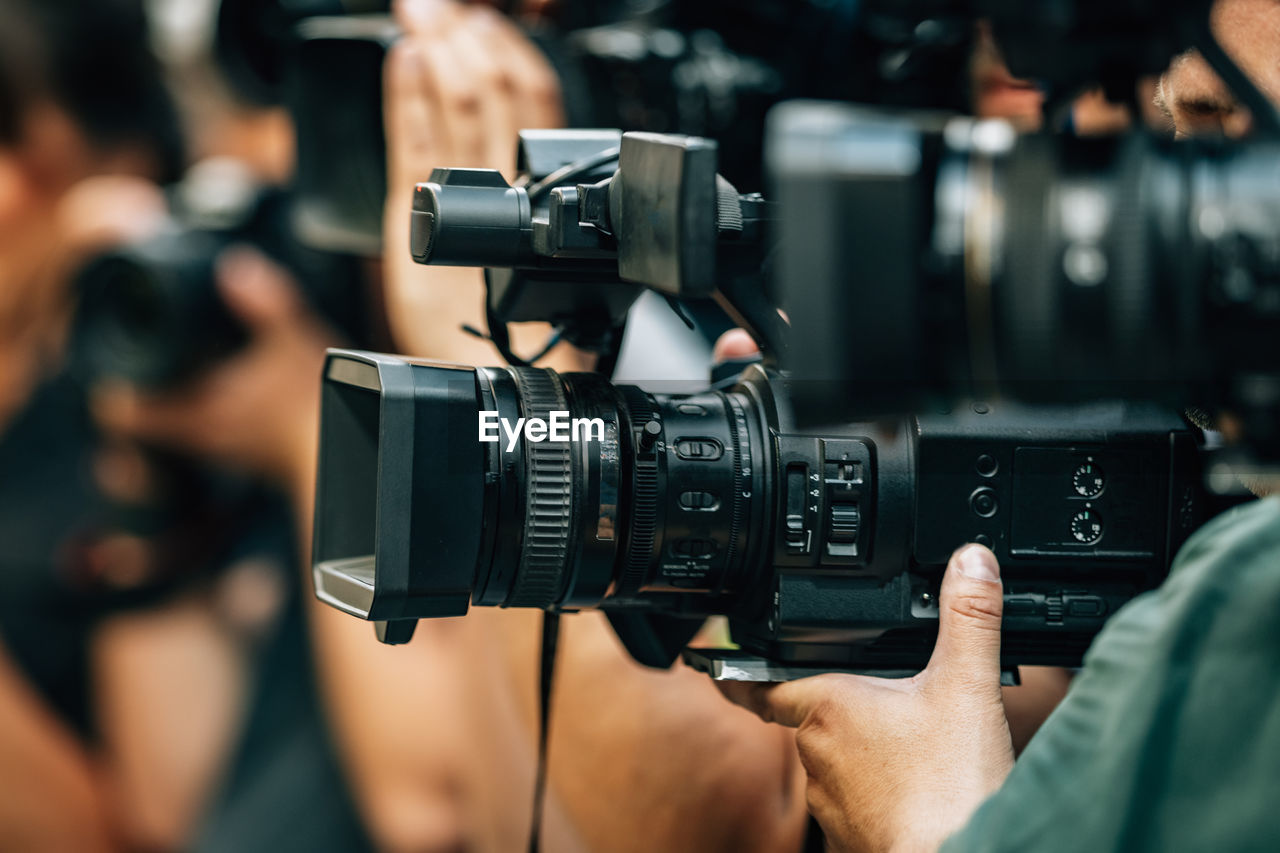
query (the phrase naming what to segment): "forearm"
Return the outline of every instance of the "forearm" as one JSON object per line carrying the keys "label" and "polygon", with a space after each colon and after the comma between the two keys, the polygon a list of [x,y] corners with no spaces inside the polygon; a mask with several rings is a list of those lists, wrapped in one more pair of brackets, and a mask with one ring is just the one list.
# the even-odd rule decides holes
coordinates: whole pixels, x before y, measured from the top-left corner
{"label": "forearm", "polygon": [[451,710],[443,698],[459,693],[444,686],[451,678],[448,662],[423,654],[424,636],[448,627],[422,626],[416,643],[408,647],[387,647],[376,643],[372,625],[328,607],[314,596],[310,562],[317,462],[318,411],[306,425],[313,439],[297,444],[288,484],[296,515],[303,588],[316,667],[327,720],[350,788],[366,828],[378,848],[387,851],[454,851],[463,846],[466,837],[458,795],[460,770],[466,763],[452,751],[461,740],[456,719],[432,714],[433,709]]}
{"label": "forearm", "polygon": [[115,823],[130,848],[150,850],[185,850],[224,771],[240,727],[248,686],[240,647],[202,595],[190,595],[154,609],[123,613],[110,617],[93,636],[94,698],[100,733],[103,778],[110,788]]}
{"label": "forearm", "polygon": [[11,850],[50,850],[111,851],[119,847],[111,832],[108,810],[93,762],[76,737],[51,714],[13,665],[4,650],[0,648],[0,792],[0,848]]}
{"label": "forearm", "polygon": [[[550,781],[590,849],[627,849],[682,850],[795,851],[801,848],[806,822],[803,775],[791,733],[765,725],[745,712],[727,706],[707,679],[680,664],[667,672],[644,667],[631,660],[601,613],[587,613],[566,617],[562,624],[552,719]],[[537,627],[541,615],[528,613],[521,637],[507,636],[508,681],[517,689],[529,737],[536,731]]]}

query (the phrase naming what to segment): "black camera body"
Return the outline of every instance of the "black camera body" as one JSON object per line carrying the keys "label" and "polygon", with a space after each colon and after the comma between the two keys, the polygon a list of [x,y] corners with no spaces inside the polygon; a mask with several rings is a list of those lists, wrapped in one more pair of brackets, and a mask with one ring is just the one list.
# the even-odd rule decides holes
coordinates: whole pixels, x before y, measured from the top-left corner
{"label": "black camera body", "polygon": [[231,245],[222,235],[205,231],[180,229],[156,238],[112,249],[89,260],[75,276],[78,299],[71,358],[76,373],[90,381],[103,377],[121,378],[146,387],[173,387],[233,353],[245,343],[246,333],[226,308],[218,294],[215,269],[217,256]]}
{"label": "black camera body", "polygon": [[390,0],[219,0],[214,50],[221,71],[238,96],[254,104],[286,106],[295,124],[297,167],[291,211],[294,227],[303,243],[319,249],[371,257],[380,256],[383,208],[387,183],[383,110],[383,65],[388,51],[401,35],[392,17]]}
{"label": "black camera body", "polygon": [[1198,434],[1173,412],[1158,406],[1118,403],[1052,408],[974,403],[949,412],[881,422],[798,426],[787,406],[787,387],[767,388],[756,373],[741,386],[759,400],[769,426],[767,469],[774,487],[764,523],[773,533],[765,558],[772,564],[753,607],[730,614],[733,640],[745,650],[787,666],[917,671],[928,658],[936,628],[939,583],[950,554],[962,542],[979,542],[992,549],[1000,561],[1005,595],[1003,654],[1006,665],[1031,664],[1075,665],[1104,621],[1132,597],[1159,584],[1180,544],[1204,520],[1208,506],[1202,483]]}
{"label": "black camera body", "polygon": [[[473,368],[333,350],[326,367],[314,556],[319,597],[354,615],[384,623],[380,637],[406,641],[417,618],[463,615],[470,605],[605,610],[633,657],[652,666],[669,666],[707,616],[729,616],[735,643],[757,656],[758,675],[840,668],[906,672],[920,669],[931,650],[942,571],[953,548],[969,540],[988,544],[1002,561],[1007,609],[1004,653],[1007,664],[1075,664],[1105,619],[1132,597],[1160,583],[1177,548],[1207,514],[1196,435],[1179,417],[1158,407],[1117,403],[1055,410],[976,404],[958,412],[891,421],[798,427],[790,414],[788,382],[755,366],[730,390],[674,396],[652,394],[590,374],[559,374],[536,368]],[[521,420],[552,425],[550,433],[497,432]],[[742,657],[703,651],[702,659],[743,668]],[[499,440],[483,439],[486,423]]]}
{"label": "black camera body", "polygon": [[[595,182],[604,151],[538,182],[513,187],[490,173],[440,169],[416,194],[411,243],[418,261],[511,267],[549,281],[584,268],[607,288],[645,285],[671,296],[717,293],[765,345],[765,358],[730,387],[689,395],[656,395],[591,374],[560,374],[531,367],[471,368],[333,350],[326,369],[314,557],[317,590],[323,600],[380,624],[383,640],[405,641],[416,618],[464,614],[470,604],[605,611],[633,657],[652,666],[670,666],[707,616],[728,615],[739,651],[695,652],[697,662],[725,677],[780,678],[831,668],[907,673],[925,665],[936,628],[938,585],[951,550],[970,540],[991,546],[1005,567],[1007,664],[1074,664],[1108,615],[1164,577],[1174,551],[1208,512],[1199,463],[1199,436],[1179,415],[1153,404],[1098,403],[1070,408],[1019,407],[1007,402],[967,404],[952,411],[872,422],[796,415],[792,401],[838,392],[840,386],[776,372],[777,313],[764,294],[759,262],[734,264],[767,250],[768,206],[755,196],[740,196],[714,174],[714,143],[682,137],[626,133],[613,175]],[[580,172],[595,181],[548,189]]]}
{"label": "black camera body", "polygon": [[1274,167],[1280,148],[1276,139],[1173,141],[1142,133],[1090,139],[1044,134],[1017,135],[1006,123],[930,114],[891,113],[845,105],[793,101],[771,115],[770,156],[778,206],[779,301],[799,329],[785,366],[809,380],[796,403],[805,419],[833,409],[850,418],[917,410],[958,396],[987,397],[1000,393],[1035,403],[1137,398],[1234,413],[1247,422],[1255,451],[1274,457],[1279,446],[1274,415],[1280,384],[1273,342],[1280,331],[1280,175]]}

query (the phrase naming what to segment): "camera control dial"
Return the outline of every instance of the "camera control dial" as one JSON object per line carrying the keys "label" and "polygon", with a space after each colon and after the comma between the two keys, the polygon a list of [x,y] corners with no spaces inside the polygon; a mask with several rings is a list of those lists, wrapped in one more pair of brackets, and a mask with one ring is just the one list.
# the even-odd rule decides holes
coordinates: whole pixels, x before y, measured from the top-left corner
{"label": "camera control dial", "polygon": [[1085,509],[1076,513],[1072,519],[1070,526],[1072,536],[1079,544],[1091,545],[1097,543],[1102,537],[1104,528],[1102,520],[1098,514],[1091,509]]}
{"label": "camera control dial", "polygon": [[1073,474],[1072,483],[1074,489],[1077,494],[1086,498],[1094,498],[1101,494],[1106,484],[1104,473],[1101,468],[1091,461],[1087,461],[1080,464]]}

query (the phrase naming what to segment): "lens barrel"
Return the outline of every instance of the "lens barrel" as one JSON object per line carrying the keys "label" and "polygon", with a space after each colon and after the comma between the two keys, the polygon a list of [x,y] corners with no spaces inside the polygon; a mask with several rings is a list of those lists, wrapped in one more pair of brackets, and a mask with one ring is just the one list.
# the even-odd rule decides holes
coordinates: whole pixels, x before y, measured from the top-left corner
{"label": "lens barrel", "polygon": [[331,351],[325,375],[315,552],[317,590],[322,598],[353,614],[376,620],[462,614],[468,604],[569,610],[606,606],[652,608],[660,600],[684,600],[706,614],[747,592],[749,567],[761,547],[766,490],[763,428],[757,401],[741,391],[669,398],[614,384],[594,374],[564,374],[537,368],[465,368],[338,350]]}
{"label": "lens barrel", "polygon": [[245,332],[220,299],[214,276],[215,259],[225,242],[205,232],[187,231],[99,255],[78,273],[74,287],[78,300],[72,347],[72,361],[77,373],[88,378],[113,377],[146,387],[172,387],[238,348],[245,341]]}
{"label": "lens barrel", "polygon": [[838,400],[836,416],[852,419],[929,410],[941,402],[1002,395],[1029,402],[1135,399],[1213,405],[1239,375],[1273,375],[1280,369],[1272,343],[1280,330],[1279,257],[1274,225],[1280,218],[1280,145],[1271,140],[1177,142],[1143,134],[1093,138],[1018,133],[1004,121],[889,112],[826,104],[793,103],[777,108],[771,121],[770,164],[781,209],[779,284],[795,335],[786,366],[795,379],[810,380],[794,403],[803,421],[832,416],[831,401]]}

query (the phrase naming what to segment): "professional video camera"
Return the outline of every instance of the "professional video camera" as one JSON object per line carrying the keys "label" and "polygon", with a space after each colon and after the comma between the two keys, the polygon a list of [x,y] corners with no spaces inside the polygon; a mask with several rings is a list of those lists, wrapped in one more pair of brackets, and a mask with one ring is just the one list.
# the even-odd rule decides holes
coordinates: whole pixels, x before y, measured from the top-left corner
{"label": "professional video camera", "polygon": [[[714,294],[761,345],[762,359],[731,386],[688,396],[654,395],[592,375],[554,373],[529,367],[470,368],[335,350],[326,368],[314,559],[317,594],[342,610],[377,622],[384,641],[405,641],[415,618],[462,614],[471,604],[604,610],[637,660],[668,666],[707,615],[727,614],[739,648],[686,655],[723,678],[779,679],[831,668],[913,672],[926,662],[936,624],[938,583],[950,549],[967,540],[987,543],[1001,560],[1005,587],[1004,663],[1073,663],[1114,609],[1161,580],[1177,547],[1215,507],[1203,484],[1202,435],[1165,404],[1189,399],[1228,404],[1253,421],[1276,412],[1275,365],[1261,345],[1276,330],[1274,182],[1259,167],[1276,156],[1269,142],[1176,148],[1142,137],[1096,141],[1017,136],[1007,123],[795,103],[774,111],[767,161],[776,209],[758,196],[741,196],[716,173],[715,146],[707,140],[626,133],[611,176],[612,138],[585,152],[582,136],[522,138],[525,183],[512,187],[494,173],[441,168],[417,191],[412,217],[413,251],[418,261],[488,267],[490,334],[506,356],[505,321],[550,319],[567,339],[610,354],[620,313],[640,285],[676,299]],[[1041,76],[1062,95],[1075,83],[1099,82],[1116,92],[1194,43],[1231,83],[1242,79],[1208,36],[1206,3],[1190,1],[1152,19],[1150,3],[1072,3],[1039,18],[1021,4],[995,1],[866,5],[864,22],[916,20],[914,31],[948,31],[986,15],[1020,75],[1072,44],[1071,60]],[[1275,124],[1264,98],[1241,89],[1264,130]]]}
{"label": "professional video camera", "polygon": [[232,245],[248,245],[265,254],[292,274],[311,307],[355,341],[367,338],[365,298],[359,265],[351,258],[319,252],[299,245],[289,225],[290,195],[281,191],[262,188],[230,164],[210,160],[169,191],[173,217],[166,229],[144,240],[110,249],[87,261],[76,276],[73,288],[78,301],[71,344],[73,370],[86,381],[113,377],[151,388],[173,388],[237,350],[245,341],[244,328],[221,300],[214,270],[218,256]]}
{"label": "professional video camera", "polygon": [[[416,193],[412,247],[419,262],[510,267],[488,271],[492,323],[541,316],[592,331],[608,324],[610,293],[625,304],[642,284],[674,297],[704,296],[713,290],[763,345],[764,359],[729,389],[686,396],[653,395],[591,374],[557,374],[529,367],[475,369],[335,350],[326,369],[314,560],[318,595],[350,613],[384,622],[382,638],[402,642],[417,617],[465,614],[469,603],[567,610],[601,607],[638,661],[668,666],[708,615],[730,615],[734,641],[755,655],[700,651],[705,664],[734,677],[781,678],[830,667],[908,671],[924,665],[936,623],[938,582],[950,550],[963,540],[987,542],[1004,562],[1008,605],[1004,651],[1007,663],[1075,663],[1108,614],[1161,579],[1175,550],[1205,512],[1194,432],[1176,415],[1155,407],[1113,404],[1049,411],[995,403],[886,423],[795,422],[789,401],[805,383],[775,370],[786,329],[765,295],[761,270],[769,208],[758,196],[740,196],[716,172],[715,145],[707,140],[625,133],[618,148],[584,134],[523,134],[524,160],[552,173],[515,188],[488,170],[439,169]],[[566,282],[596,282],[576,314],[543,299],[544,309],[508,310],[514,278],[525,295],[573,292]],[[564,430],[596,428],[578,441],[545,441],[510,424],[555,424],[559,412]],[[509,431],[501,444],[472,437],[481,417]],[[563,167],[544,152],[558,148],[573,164]],[[596,181],[616,153],[617,169]],[[594,142],[599,152],[581,157],[582,146]]]}

